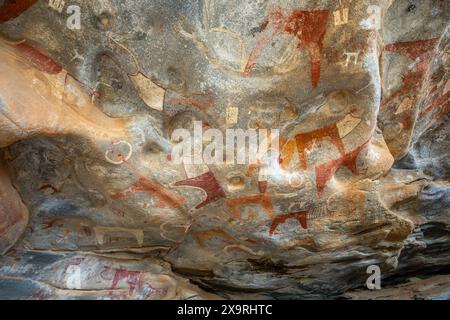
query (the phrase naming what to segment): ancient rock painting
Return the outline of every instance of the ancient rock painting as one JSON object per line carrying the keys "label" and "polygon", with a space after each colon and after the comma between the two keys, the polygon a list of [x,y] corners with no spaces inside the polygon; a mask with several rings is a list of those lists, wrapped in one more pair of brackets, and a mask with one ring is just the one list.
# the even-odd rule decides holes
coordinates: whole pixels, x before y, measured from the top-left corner
{"label": "ancient rock painting", "polygon": [[57,231],[64,239],[68,239],[70,235],[75,235],[79,240],[83,237],[85,239],[90,237],[94,234],[92,228],[89,224],[77,221],[66,220],[59,218],[48,218],[43,220],[41,226],[41,230],[45,230],[56,229],[52,231]]}
{"label": "ancient rock painting", "polygon": [[228,233],[221,229],[217,228],[213,229],[210,229],[202,231],[194,232],[193,231],[193,235],[199,246],[204,247],[205,245],[205,240],[217,237],[229,242],[234,243],[238,242],[238,240],[230,235]]}
{"label": "ancient rock painting", "polygon": [[315,170],[316,174],[316,181],[317,191],[320,196],[325,188],[327,182],[331,179],[334,174],[339,167],[346,167],[351,170],[353,174],[358,174],[358,170],[356,164],[357,158],[368,142],[366,142],[354,150],[345,154],[339,158],[320,165],[316,166]]}
{"label": "ancient rock painting", "polygon": [[196,95],[186,96],[175,92],[171,92],[166,99],[165,102],[166,105],[181,106],[190,106],[205,114],[211,109],[214,103],[212,96],[208,95]]}
{"label": "ancient rock painting", "polygon": [[225,194],[222,188],[216,179],[212,171],[209,171],[199,176],[182,181],[179,181],[174,184],[176,186],[186,186],[199,188],[203,190],[206,194],[206,199],[204,200],[195,207],[195,209],[199,209],[221,198],[225,198]]}
{"label": "ancient rock painting", "polygon": [[114,272],[114,276],[112,280],[111,289],[111,290],[116,289],[120,281],[124,280],[127,284],[129,290],[129,294],[131,295],[137,287],[139,285],[140,279],[142,272],[138,271],[132,271],[120,268],[121,269],[115,269]]}
{"label": "ancient rock painting", "polygon": [[383,99],[381,107],[384,107],[396,98],[413,90],[417,90],[421,84],[427,70],[432,57],[431,52],[435,49],[438,39],[434,38],[432,39],[403,42],[389,44],[384,47],[384,51],[405,55],[415,62],[415,66],[402,77],[403,86],[397,91],[392,94],[388,97]]}
{"label": "ancient rock painting", "polygon": [[309,206],[307,209],[283,214],[279,214],[274,217],[271,224],[269,231],[269,235],[272,236],[276,233],[278,226],[285,223],[290,219],[297,220],[299,225],[302,229],[307,230],[308,228],[308,222],[314,220],[319,219],[329,214],[326,203],[321,203],[321,204]]}
{"label": "ancient rock painting", "polygon": [[300,10],[294,10],[287,12],[279,8],[271,9],[260,26],[260,32],[255,47],[251,53],[244,72],[246,75],[250,75],[257,61],[265,47],[270,43],[275,35],[283,33],[291,34],[299,39],[299,49],[307,49],[311,66],[311,83],[314,88],[317,87],[320,77],[320,72],[323,50],[323,41],[325,36],[329,10],[304,11]]}
{"label": "ancient rock painting", "polygon": [[16,45],[16,47],[21,53],[32,65],[36,67],[40,70],[49,74],[57,74],[63,70],[62,66],[52,58],[38,49],[34,47],[25,41]]}
{"label": "ancient rock painting", "polygon": [[439,97],[431,101],[432,102],[425,106],[424,110],[419,114],[419,118],[429,113],[434,110],[439,110],[438,114],[444,115],[448,113],[450,110],[450,102],[449,104],[450,96],[450,91],[449,89],[446,93],[445,90]]}
{"label": "ancient rock painting", "polygon": [[310,132],[297,134],[294,138],[295,142],[295,146],[293,143],[288,141],[283,150],[282,159],[282,164],[285,169],[288,166],[292,158],[292,157],[296,145],[300,161],[301,168],[305,170],[307,169],[307,164],[306,151],[310,149],[316,141],[327,138],[335,145],[341,154],[341,155],[345,153],[345,149],[340,136],[338,128],[336,124],[332,124],[332,125],[321,128]]}
{"label": "ancient rock painting", "polygon": [[[228,298],[335,298],[366,283],[365,266],[377,263],[391,279],[410,271],[446,270],[448,169],[446,139],[449,104],[447,7],[445,1],[429,0],[412,3],[407,0],[379,1],[304,1],[206,0],[180,4],[176,1],[75,1],[81,10],[81,28],[72,28],[67,19],[73,4],[67,1],[0,0],[0,68],[0,165],[6,164],[6,184],[0,173],[0,266],[0,298],[12,296],[22,299],[195,299],[207,296],[197,285],[185,286],[190,281]],[[279,163],[179,165],[168,154],[177,141],[168,137],[175,129],[190,127],[197,118],[208,129],[252,128],[283,132]],[[47,150],[58,144],[58,154],[47,158]],[[111,62],[98,61],[106,55]]]}
{"label": "ancient rock painting", "polygon": [[260,205],[264,208],[265,212],[269,218],[272,218],[274,214],[274,210],[272,204],[270,196],[268,193],[265,193],[257,195],[241,197],[232,199],[226,198],[226,202],[235,218],[239,220],[242,220],[241,214],[238,207],[245,205],[249,205],[253,204]]}
{"label": "ancient rock painting", "polygon": [[20,196],[14,188],[4,168],[0,165],[0,255],[6,252],[20,236],[25,229],[28,222],[28,211],[21,199]]}
{"label": "ancient rock painting", "polygon": [[0,7],[0,23],[6,22],[13,19],[18,17],[19,16],[27,10],[37,2],[37,0],[7,0],[3,2],[5,3]]}
{"label": "ancient rock painting", "polygon": [[276,230],[279,224],[282,224],[286,222],[286,220],[291,219],[296,219],[303,229],[307,229],[307,216],[308,212],[306,211],[302,211],[300,212],[296,212],[285,214],[277,215],[273,220],[270,228],[269,233],[272,236]]}

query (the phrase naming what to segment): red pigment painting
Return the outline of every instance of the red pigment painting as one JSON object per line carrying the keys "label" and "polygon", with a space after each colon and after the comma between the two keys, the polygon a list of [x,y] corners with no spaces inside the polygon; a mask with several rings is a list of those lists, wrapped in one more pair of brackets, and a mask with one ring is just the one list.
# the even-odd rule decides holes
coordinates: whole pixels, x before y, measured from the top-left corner
{"label": "red pigment painting", "polygon": [[[332,125],[320,128],[316,130],[310,132],[298,134],[294,138],[298,153],[300,162],[301,168],[305,170],[307,169],[307,165],[306,150],[310,149],[315,141],[327,138],[329,138],[333,144],[337,147],[341,155],[345,154],[345,149],[341,139],[339,135],[339,132],[336,124],[332,124]],[[294,144],[289,139],[286,143],[283,149],[283,153],[281,156],[281,161],[284,168],[288,166],[292,158],[294,151]]]}
{"label": "red pigment painting", "polygon": [[63,220],[61,219],[46,219],[42,224],[42,230],[49,229],[54,227],[63,228],[64,226]]}
{"label": "red pigment painting", "polygon": [[181,181],[175,183],[176,186],[183,186],[196,187],[202,189],[207,194],[206,199],[194,208],[199,209],[221,198],[225,198],[225,193],[212,172],[208,171],[200,176],[185,180]]}
{"label": "red pigment painting", "polygon": [[268,185],[268,181],[258,181],[258,186],[259,190],[261,193],[265,193],[267,191]]}
{"label": "red pigment painting", "polygon": [[51,194],[60,193],[60,190],[56,188],[56,187],[51,184],[44,184],[37,190],[41,191],[46,190],[50,190]]}
{"label": "red pigment painting", "polygon": [[178,94],[176,94],[168,99],[167,104],[176,106],[177,105],[187,106],[191,106],[206,114],[213,105],[214,103],[212,96],[207,95],[185,96]]}
{"label": "red pigment painting", "polygon": [[263,193],[263,194],[252,196],[242,197],[234,199],[227,199],[226,201],[230,209],[233,214],[238,220],[242,220],[241,215],[238,209],[241,205],[258,204],[262,206],[266,211],[269,217],[272,218],[274,212],[269,193]]}
{"label": "red pigment painting", "polygon": [[132,185],[130,189],[125,191],[114,194],[112,197],[113,200],[123,199],[129,197],[134,194],[138,192],[144,192],[155,196],[159,198],[159,201],[154,205],[158,208],[176,208],[182,206],[186,200],[182,197],[168,190],[161,185],[146,178],[142,177]]}
{"label": "red pigment painting", "polygon": [[358,174],[356,163],[357,158],[360,153],[370,140],[350,152],[335,160],[332,160],[326,163],[316,166],[315,170],[316,174],[316,183],[317,191],[319,196],[321,195],[324,189],[327,182],[331,179],[338,168],[342,167],[346,167],[350,169],[354,174]]}
{"label": "red pigment painting", "polygon": [[430,52],[434,50],[438,41],[437,37],[432,39],[404,42],[400,42],[387,45],[384,47],[384,51],[396,53],[408,56],[411,60],[416,61],[416,65],[412,70],[407,72],[402,78],[403,86],[397,91],[382,101],[381,106],[382,107],[386,106],[390,102],[397,97],[407,93],[415,89],[419,89],[432,58]]}
{"label": "red pigment painting", "polygon": [[142,272],[138,271],[130,271],[125,269],[119,268],[121,269],[115,269],[115,273],[112,281],[111,290],[115,289],[120,281],[124,279],[126,280],[130,295],[134,292],[135,288],[139,286],[141,276]]}
{"label": "red pigment painting", "polygon": [[332,124],[334,125],[324,127],[311,132],[299,134],[295,137],[297,148],[299,154],[300,160],[301,165],[303,169],[307,169],[307,162],[305,150],[310,149],[314,141],[326,138],[329,138],[332,142],[338,149],[341,155],[345,154],[344,146],[340,138],[338,129],[336,124]]}
{"label": "red pigment painting", "polygon": [[323,53],[323,41],[325,36],[329,10],[304,11],[300,10],[294,10],[290,12],[284,12],[281,8],[277,8],[270,11],[260,27],[260,33],[255,46],[251,53],[245,68],[244,74],[248,76],[257,62],[264,49],[272,40],[275,35],[285,33],[297,37],[300,42],[298,46],[299,49],[305,49],[308,51],[311,67],[311,81],[313,88],[317,87],[320,77],[321,62]]}
{"label": "red pigment painting", "polygon": [[274,218],[270,229],[269,234],[272,236],[276,230],[278,226],[279,225],[284,223],[289,219],[296,219],[303,229],[307,229],[307,216],[308,212],[306,211],[302,211],[300,212],[296,212],[285,214],[279,215]]}
{"label": "red pigment painting", "polygon": [[420,114],[419,116],[422,116],[428,113],[437,108],[441,109],[440,113],[442,114],[446,114],[449,112],[450,108],[450,102],[449,104],[450,96],[450,91],[448,91],[448,92],[442,95],[427,106],[425,108]]}
{"label": "red pigment painting", "polygon": [[36,0],[6,0],[2,6],[0,8],[0,23],[3,23],[18,17],[19,16],[27,10],[38,1]]}
{"label": "red pigment painting", "polygon": [[218,237],[223,239],[232,243],[238,242],[237,239],[236,239],[223,230],[221,229],[215,228],[217,229],[211,229],[203,231],[195,232],[194,231],[193,235],[199,246],[204,247],[206,239],[211,238]]}
{"label": "red pigment painting", "polygon": [[15,46],[25,58],[34,66],[40,70],[49,74],[57,74],[63,70],[62,66],[57,62],[53,59],[38,49],[25,42],[23,42]]}

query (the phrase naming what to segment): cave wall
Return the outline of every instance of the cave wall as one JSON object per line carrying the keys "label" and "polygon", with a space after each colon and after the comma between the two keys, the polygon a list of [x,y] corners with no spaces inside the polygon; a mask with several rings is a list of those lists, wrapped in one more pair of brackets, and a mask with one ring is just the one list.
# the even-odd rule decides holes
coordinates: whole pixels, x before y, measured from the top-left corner
{"label": "cave wall", "polygon": [[[449,1],[366,0],[362,1],[267,0],[213,1],[137,0],[0,1],[0,271],[0,298],[35,299],[160,299],[259,298],[367,298],[378,293],[364,292],[368,265],[380,266],[383,286],[393,298],[415,298],[414,290],[436,276],[441,293],[430,290],[429,296],[443,298],[450,290],[448,279],[450,236],[449,134]],[[200,130],[217,129],[224,134],[229,129],[279,130],[279,160],[270,165],[243,163],[178,164],[170,153],[180,142],[172,137],[175,129],[197,130],[200,122]],[[77,7],[80,11],[80,29],[75,22]],[[207,141],[195,141],[205,148]]]}

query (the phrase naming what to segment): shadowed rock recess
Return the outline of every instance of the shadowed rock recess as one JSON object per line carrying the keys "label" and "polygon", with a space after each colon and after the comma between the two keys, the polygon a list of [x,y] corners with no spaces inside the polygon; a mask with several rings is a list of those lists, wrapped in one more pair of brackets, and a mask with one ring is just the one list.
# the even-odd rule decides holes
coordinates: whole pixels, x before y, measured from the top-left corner
{"label": "shadowed rock recess", "polygon": [[[0,0],[0,299],[438,299],[450,299],[450,164],[449,160],[450,60],[450,0],[105,0]],[[198,122],[202,130],[217,129],[225,135],[227,129],[279,131],[279,158],[268,167],[259,162],[176,163],[171,153],[182,141],[172,135],[178,128],[194,132]],[[369,290],[366,285],[371,267],[380,267],[381,289]],[[206,138],[194,141],[194,148],[209,146]]]}

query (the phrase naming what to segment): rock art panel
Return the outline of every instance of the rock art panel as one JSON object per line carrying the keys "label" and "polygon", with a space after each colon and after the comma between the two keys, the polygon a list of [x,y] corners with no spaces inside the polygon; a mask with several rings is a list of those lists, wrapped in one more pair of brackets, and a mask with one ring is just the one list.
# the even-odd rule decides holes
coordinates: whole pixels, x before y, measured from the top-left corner
{"label": "rock art panel", "polygon": [[[338,1],[259,0],[199,1],[44,1],[0,0],[0,298],[13,299],[308,299],[415,298],[448,298],[450,190],[449,177],[449,2],[440,0]],[[366,291],[367,269],[380,270],[382,290]],[[79,28],[75,13],[66,9],[78,5],[80,15]],[[185,161],[177,162],[177,153],[181,150]]]}

